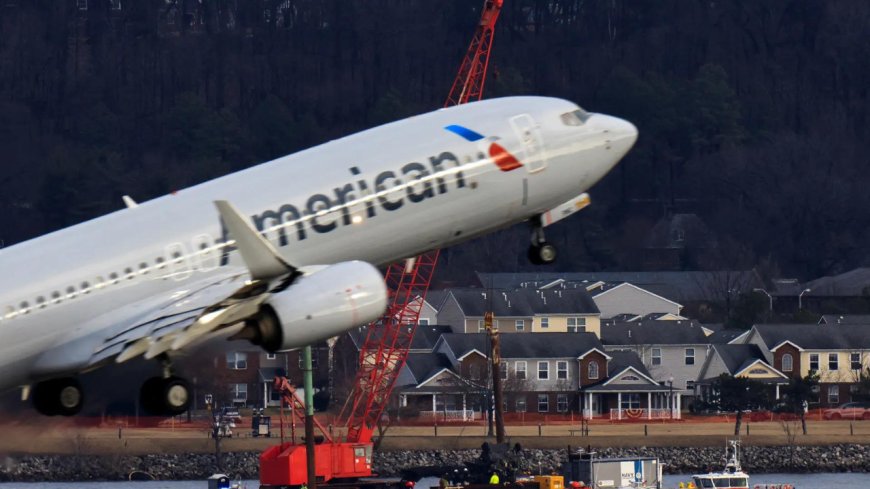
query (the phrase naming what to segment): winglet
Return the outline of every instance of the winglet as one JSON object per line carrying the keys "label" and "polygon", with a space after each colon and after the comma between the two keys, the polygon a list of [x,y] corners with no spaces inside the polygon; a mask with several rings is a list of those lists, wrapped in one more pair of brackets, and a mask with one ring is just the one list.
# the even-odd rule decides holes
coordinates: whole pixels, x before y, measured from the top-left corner
{"label": "winglet", "polygon": [[253,279],[269,279],[278,277],[294,271],[296,269],[286,262],[272,245],[256,231],[236,209],[227,201],[215,201],[217,209],[230,237],[234,240],[235,244]]}
{"label": "winglet", "polygon": [[127,208],[133,208],[138,207],[138,203],[128,195],[124,195],[123,194],[122,199],[124,203]]}

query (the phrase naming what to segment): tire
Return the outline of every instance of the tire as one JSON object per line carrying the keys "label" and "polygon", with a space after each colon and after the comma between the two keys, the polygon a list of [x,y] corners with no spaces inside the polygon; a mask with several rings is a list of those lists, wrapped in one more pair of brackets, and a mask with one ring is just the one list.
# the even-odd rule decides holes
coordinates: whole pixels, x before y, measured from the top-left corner
{"label": "tire", "polygon": [[67,416],[73,416],[81,411],[84,401],[84,397],[81,385],[76,378],[61,378],[40,382],[34,386],[32,396],[34,408],[43,415],[52,416],[58,415]]}
{"label": "tire", "polygon": [[163,405],[165,413],[171,416],[181,414],[187,411],[190,405],[191,399],[191,391],[187,381],[179,377],[171,377],[163,380],[161,387],[161,401]]}
{"label": "tire", "polygon": [[542,243],[538,248],[539,259],[542,263],[547,264],[554,263],[558,255],[556,247],[550,244],[546,243]]}
{"label": "tire", "polygon": [[191,400],[189,384],[185,380],[179,377],[172,377],[166,378],[154,377],[147,380],[140,389],[140,405],[150,414],[157,416],[173,416],[184,413],[188,410]]}
{"label": "tire", "polygon": [[553,263],[557,257],[557,249],[551,244],[545,242],[539,245],[534,245],[529,248],[528,255],[529,260],[532,264],[541,265]]}

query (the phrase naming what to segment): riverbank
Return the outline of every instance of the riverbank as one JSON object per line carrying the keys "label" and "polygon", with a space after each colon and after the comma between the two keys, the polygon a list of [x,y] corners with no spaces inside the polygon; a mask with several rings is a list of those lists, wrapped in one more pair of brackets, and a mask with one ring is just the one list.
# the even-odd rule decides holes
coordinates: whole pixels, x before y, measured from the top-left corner
{"label": "riverbank", "polygon": [[[214,453],[214,440],[209,437],[207,427],[180,424],[154,428],[139,428],[111,426],[82,426],[72,421],[56,418],[39,423],[7,423],[0,426],[0,455],[116,455],[135,456],[154,454]],[[595,423],[590,425],[588,435],[580,436],[577,425],[507,425],[508,441],[528,448],[559,449],[569,446],[618,447],[722,447],[725,439],[733,436],[733,423],[717,423],[660,422],[619,424]],[[870,445],[870,420],[855,421],[813,421],[808,423],[809,435],[799,434],[799,423],[753,422],[741,428],[741,437],[745,446],[820,446],[842,444]],[[486,427],[479,426],[394,426],[388,430],[381,444],[382,450],[451,450],[479,448],[484,441],[492,441],[492,437],[486,437]],[[257,452],[277,443],[278,429],[273,430],[273,438],[252,438],[246,429],[239,427],[234,437],[221,440],[225,452]]]}
{"label": "riverbank", "polygon": [[[217,470],[213,454],[191,454],[133,455],[40,455],[6,456],[0,469],[0,481],[54,481],[127,480],[131,472],[146,473],[159,480],[203,480]],[[870,445],[842,444],[838,445],[807,447],[777,447],[743,446],[743,468],[751,474],[771,473],[870,472]],[[722,467],[723,447],[637,447],[633,448],[604,448],[598,450],[598,457],[657,456],[664,463],[665,473],[687,473],[700,472]],[[400,476],[402,469],[420,466],[456,466],[479,457],[480,450],[397,450],[376,452],[373,462],[375,470],[382,476]],[[259,452],[232,452],[223,454],[222,472],[246,479],[257,479]],[[566,456],[566,450],[538,449],[526,449],[525,455],[536,472],[547,473],[558,471]]]}

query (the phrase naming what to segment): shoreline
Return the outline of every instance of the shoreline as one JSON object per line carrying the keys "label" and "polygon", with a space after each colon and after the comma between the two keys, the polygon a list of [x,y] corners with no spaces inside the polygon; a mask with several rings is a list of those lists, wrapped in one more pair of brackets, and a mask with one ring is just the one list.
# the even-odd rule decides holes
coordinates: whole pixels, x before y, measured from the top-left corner
{"label": "shoreline", "polygon": [[[213,454],[187,453],[185,454],[115,455],[36,455],[6,456],[0,469],[0,482],[51,482],[118,481],[126,480],[131,472],[144,472],[159,480],[203,480],[216,471]],[[744,469],[750,474],[777,473],[833,473],[870,472],[870,444],[840,444],[823,446],[798,446],[786,447],[744,446],[742,455]],[[724,451],[722,447],[635,447],[631,448],[602,448],[597,451],[599,457],[655,456],[659,457],[667,474],[699,473],[722,467]],[[380,476],[391,477],[401,476],[402,469],[427,466],[456,466],[475,459],[480,455],[480,449],[444,450],[408,450],[376,451],[372,465]],[[234,478],[258,479],[258,451],[224,453],[222,472]],[[535,472],[548,473],[559,470],[561,463],[566,457],[566,450],[524,448],[525,454]]]}

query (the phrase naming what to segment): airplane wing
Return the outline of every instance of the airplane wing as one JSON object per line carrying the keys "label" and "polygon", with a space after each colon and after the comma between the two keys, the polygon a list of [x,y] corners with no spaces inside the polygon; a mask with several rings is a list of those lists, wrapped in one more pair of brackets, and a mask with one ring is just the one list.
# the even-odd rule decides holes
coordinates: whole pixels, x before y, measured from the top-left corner
{"label": "airplane wing", "polygon": [[165,353],[174,352],[217,335],[229,336],[241,330],[245,320],[256,315],[261,305],[273,291],[283,289],[303,272],[287,263],[278,253],[228,202],[218,201],[216,205],[222,219],[247,267],[228,267],[221,274],[213,274],[194,282],[187,281],[179,284],[177,288],[137,302],[124,305],[108,314],[93,319],[83,326],[89,333],[68,341],[62,341],[54,348],[43,353],[34,368],[35,372],[47,375],[56,372],[87,371],[111,362],[121,363],[140,356],[150,359]]}

